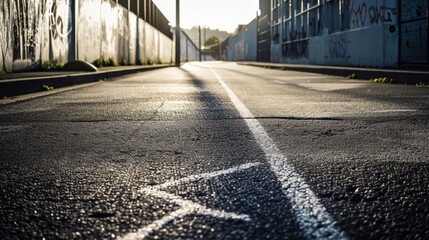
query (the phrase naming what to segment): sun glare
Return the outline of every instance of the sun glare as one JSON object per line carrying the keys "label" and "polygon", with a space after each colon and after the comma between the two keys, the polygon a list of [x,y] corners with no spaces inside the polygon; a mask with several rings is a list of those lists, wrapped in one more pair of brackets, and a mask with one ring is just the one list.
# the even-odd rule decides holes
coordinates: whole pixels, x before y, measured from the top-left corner
{"label": "sun glare", "polygon": [[[259,2],[256,0],[181,0],[181,28],[191,28],[194,26],[202,26],[209,27],[213,29],[218,29],[233,32],[239,24],[247,24],[254,19],[259,8]],[[170,21],[172,25],[175,25],[175,0],[154,0],[154,2]]]}

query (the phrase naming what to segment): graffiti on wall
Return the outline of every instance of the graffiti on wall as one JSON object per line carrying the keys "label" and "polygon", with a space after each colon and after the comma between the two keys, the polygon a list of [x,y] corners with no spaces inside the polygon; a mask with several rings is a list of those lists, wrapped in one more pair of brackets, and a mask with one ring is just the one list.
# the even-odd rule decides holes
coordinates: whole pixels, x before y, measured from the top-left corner
{"label": "graffiti on wall", "polygon": [[50,38],[50,48],[49,59],[56,59],[65,62],[70,59],[68,59],[69,45],[73,42],[69,38],[71,33],[73,29],[72,24],[72,8],[70,4],[69,0],[60,0],[52,1],[44,0],[49,3],[51,3],[47,5],[47,11],[49,22]]}
{"label": "graffiti on wall", "polygon": [[12,4],[8,1],[1,1],[0,4],[0,72],[5,71],[12,71],[11,61],[12,49],[12,38],[11,34],[12,30]]}
{"label": "graffiti on wall", "polygon": [[351,1],[350,8],[351,28],[357,28],[366,27],[372,25],[376,25],[388,23],[394,24],[397,23],[398,15],[398,9],[396,5],[390,6],[384,5],[378,1],[366,1],[357,0]]}
{"label": "graffiti on wall", "polygon": [[52,6],[48,8],[49,22],[50,30],[52,35],[51,35],[53,39],[59,39],[62,43],[67,38],[72,31],[71,21],[70,14],[71,9],[69,6],[69,0],[59,0],[52,2]]}
{"label": "graffiti on wall", "polygon": [[40,39],[37,38],[40,27],[39,25],[41,20],[41,12],[43,15],[44,9],[44,4],[36,1],[30,1],[16,0],[12,1],[13,7],[13,15],[12,19],[13,23],[13,52],[14,68],[24,68],[32,63],[36,61],[38,50],[40,46],[39,41]]}
{"label": "graffiti on wall", "polygon": [[329,37],[329,55],[331,59],[348,59],[352,56],[348,55],[347,48],[348,44],[351,42],[347,40],[345,36],[341,35],[333,35]]}
{"label": "graffiti on wall", "polygon": [[71,8],[69,0],[35,0],[31,1],[25,0],[14,0],[10,1],[2,1],[0,4],[0,19],[1,65],[0,70],[13,71],[17,71],[35,68],[42,59],[53,59],[66,61],[68,57],[68,46],[69,42],[68,35],[72,32],[71,21]]}
{"label": "graffiti on wall", "polygon": [[[123,7],[110,0],[0,0],[0,71],[10,72],[28,70],[41,67],[40,62],[48,60],[57,60],[67,62],[77,57],[81,60],[93,61],[102,56],[106,58],[113,58],[118,61],[141,58],[142,61],[147,60],[166,62],[171,62],[172,46],[172,40],[156,29],[143,21]],[[144,49],[144,54],[138,55],[137,49]],[[76,22],[77,28],[73,29]],[[74,14],[77,18],[75,23]],[[77,44],[75,50],[75,39]]]}

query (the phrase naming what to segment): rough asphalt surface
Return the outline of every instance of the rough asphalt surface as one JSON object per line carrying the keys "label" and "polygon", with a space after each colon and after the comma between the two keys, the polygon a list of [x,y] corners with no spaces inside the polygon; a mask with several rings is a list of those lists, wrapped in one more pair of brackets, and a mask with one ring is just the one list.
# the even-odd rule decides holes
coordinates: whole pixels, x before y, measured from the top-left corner
{"label": "rough asphalt surface", "polygon": [[[189,63],[179,68],[170,68],[134,75],[84,88],[0,106],[0,239],[285,239],[339,238],[362,239],[426,239],[429,233],[429,90],[403,85],[379,84],[322,75],[239,66],[233,63]],[[284,164],[301,179],[283,177]],[[245,117],[239,107],[241,102],[253,115]],[[309,186],[308,191],[303,191],[296,181]],[[325,223],[322,216],[328,216],[333,222]],[[272,155],[283,156],[272,162]],[[339,235],[330,235],[333,228]],[[300,205],[298,199],[306,203],[317,203]],[[253,130],[249,123],[256,124]]]}

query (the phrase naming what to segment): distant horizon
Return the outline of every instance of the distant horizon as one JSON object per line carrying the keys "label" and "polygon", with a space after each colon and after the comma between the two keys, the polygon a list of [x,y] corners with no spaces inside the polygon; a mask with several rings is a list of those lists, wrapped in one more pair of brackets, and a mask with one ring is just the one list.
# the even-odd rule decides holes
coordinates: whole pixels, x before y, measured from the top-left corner
{"label": "distant horizon", "polygon": [[[215,31],[223,32],[232,33],[225,30],[216,28],[212,28],[208,26],[206,26],[206,30],[207,29]],[[190,28],[181,27],[181,29],[185,29],[192,30],[193,28],[197,28],[201,27],[202,31],[204,28],[204,26],[194,26]],[[238,28],[238,25],[237,26]]]}
{"label": "distant horizon", "polygon": [[[246,25],[256,18],[257,12],[259,9],[259,0],[180,0],[181,16],[181,28],[188,29],[195,27],[201,26],[202,28],[207,27],[214,30],[224,31],[228,33],[233,33],[239,25]],[[175,0],[152,0],[170,22],[171,26],[175,26]]]}

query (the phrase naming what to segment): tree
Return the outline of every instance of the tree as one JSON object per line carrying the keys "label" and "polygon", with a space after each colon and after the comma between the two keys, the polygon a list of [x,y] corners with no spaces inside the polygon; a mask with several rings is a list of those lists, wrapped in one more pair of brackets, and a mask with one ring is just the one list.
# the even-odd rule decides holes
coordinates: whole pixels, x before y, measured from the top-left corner
{"label": "tree", "polygon": [[215,37],[217,36],[213,36],[209,38],[205,41],[205,45],[207,46],[216,45],[214,44],[219,44],[219,38]]}

